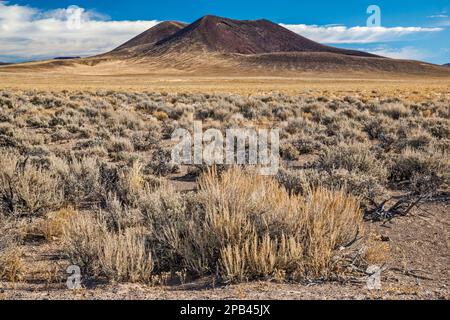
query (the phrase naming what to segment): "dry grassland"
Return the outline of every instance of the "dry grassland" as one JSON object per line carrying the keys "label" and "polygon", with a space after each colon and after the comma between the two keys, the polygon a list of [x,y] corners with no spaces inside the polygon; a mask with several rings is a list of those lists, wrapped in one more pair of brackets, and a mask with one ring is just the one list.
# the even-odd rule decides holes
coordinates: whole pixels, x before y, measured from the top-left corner
{"label": "dry grassland", "polygon": [[[450,135],[450,79],[391,79],[273,78],[221,78],[138,75],[123,76],[49,73],[16,75],[0,69],[0,289],[4,298],[41,298],[46,294],[52,298],[144,298],[148,297],[197,298],[385,298],[448,298],[448,199]],[[202,121],[205,127],[218,128],[264,126],[280,128],[282,167],[277,177],[260,177],[250,168],[170,165],[170,134],[176,128],[192,129],[193,121]],[[375,264],[387,267],[383,291],[370,292],[364,289],[367,267]],[[76,294],[65,289],[66,267],[74,264],[82,268],[84,289]],[[396,199],[405,199],[405,203],[389,212],[376,211],[376,205],[388,200],[386,207],[394,206]],[[404,207],[418,199],[424,200],[410,212]],[[186,293],[190,286],[211,290]],[[318,284],[313,294],[305,285]],[[381,224],[391,224],[387,232]]]}

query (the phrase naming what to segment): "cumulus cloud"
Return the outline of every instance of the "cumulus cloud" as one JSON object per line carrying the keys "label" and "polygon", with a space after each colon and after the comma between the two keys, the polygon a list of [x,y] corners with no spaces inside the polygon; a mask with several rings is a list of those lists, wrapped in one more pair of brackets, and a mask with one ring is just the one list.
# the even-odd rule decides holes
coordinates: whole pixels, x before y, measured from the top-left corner
{"label": "cumulus cloud", "polygon": [[78,55],[82,56],[98,54],[108,51],[158,23],[156,20],[146,21],[109,21],[106,16],[74,6],[62,9],[43,11],[26,6],[10,5],[5,1],[0,1],[0,60],[29,59],[49,58],[59,56],[69,56]]}
{"label": "cumulus cloud", "polygon": [[364,27],[358,26],[354,27],[338,26],[323,26],[299,24],[295,25],[291,24],[279,24],[282,26],[294,32],[318,42],[325,43],[345,43],[349,44],[354,43],[371,43],[393,41],[398,40],[406,36],[423,33],[438,32],[443,30],[443,28],[404,27]]}
{"label": "cumulus cloud", "polygon": [[[0,0],[0,61],[8,61],[50,58],[58,56],[87,56],[106,52],[116,47],[140,33],[160,22],[155,20],[141,21],[114,21],[102,14],[75,6],[53,10],[45,11],[27,6],[15,5]],[[300,25],[283,25],[293,31],[322,43],[370,43],[384,41],[396,40],[406,35],[439,31],[443,28],[399,27],[394,28],[374,27],[348,27],[340,25],[329,25],[323,26],[298,24]]]}

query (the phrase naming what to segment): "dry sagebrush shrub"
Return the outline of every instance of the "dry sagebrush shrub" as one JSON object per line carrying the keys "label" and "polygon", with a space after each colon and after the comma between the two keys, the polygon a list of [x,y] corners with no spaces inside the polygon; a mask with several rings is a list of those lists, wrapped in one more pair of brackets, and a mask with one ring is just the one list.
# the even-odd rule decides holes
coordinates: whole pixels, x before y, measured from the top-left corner
{"label": "dry sagebrush shrub", "polygon": [[131,143],[129,139],[120,137],[112,137],[108,143],[107,148],[108,152],[113,153],[126,152],[130,152],[134,151],[134,147],[132,143]]}
{"label": "dry sagebrush shrub", "polygon": [[153,174],[159,176],[166,176],[172,173],[176,173],[179,169],[178,165],[172,163],[171,158],[171,150],[168,148],[165,149],[159,146],[152,151],[151,156],[151,161],[147,164],[146,169]]}
{"label": "dry sagebrush shrub", "polygon": [[98,203],[104,192],[101,182],[102,181],[101,170],[101,165],[97,157],[84,157],[80,159],[73,157],[66,160],[61,158],[53,157],[52,160],[52,166],[54,171],[59,174],[65,201],[78,207],[88,204]]}
{"label": "dry sagebrush shrub", "polygon": [[63,236],[65,227],[72,217],[77,216],[78,212],[71,208],[65,208],[53,212],[49,212],[46,216],[44,220],[41,224],[42,233],[47,241],[60,240]]}
{"label": "dry sagebrush shrub", "polygon": [[416,184],[425,183],[425,180],[430,179],[435,180],[437,184],[447,183],[449,182],[450,162],[449,157],[447,152],[443,152],[431,147],[424,151],[416,150],[408,148],[404,150],[401,154],[395,156],[390,167],[390,181],[395,183],[402,182],[407,182],[411,184],[415,183]]}
{"label": "dry sagebrush shrub", "polygon": [[303,194],[310,187],[316,188],[322,186],[332,190],[344,190],[363,200],[368,198],[372,199],[384,193],[388,175],[387,164],[366,144],[360,143],[348,145],[344,143],[341,143],[336,146],[325,148],[320,154],[317,160],[311,164],[311,168],[303,170],[280,170],[277,179],[282,184],[291,192]]}
{"label": "dry sagebrush shrub", "polygon": [[303,195],[307,193],[309,189],[317,188],[318,186],[323,184],[323,180],[325,179],[327,173],[313,169],[297,170],[293,170],[282,168],[280,168],[276,177],[278,183],[285,187],[290,193]]}
{"label": "dry sagebrush shrub", "polygon": [[330,171],[338,169],[344,169],[350,172],[355,172],[367,174],[377,178],[380,182],[384,182],[387,177],[387,170],[383,162],[376,156],[374,151],[370,149],[370,145],[361,143],[347,145],[347,144],[342,143],[336,146],[328,148],[321,154],[318,160],[318,168],[322,170]]}
{"label": "dry sagebrush shrub", "polygon": [[20,249],[20,236],[16,229],[15,220],[4,216],[0,211],[0,281],[17,282],[23,278],[24,272],[24,264],[22,256],[22,252]]}
{"label": "dry sagebrush shrub", "polygon": [[184,248],[186,247],[185,243],[189,240],[184,236],[190,226],[194,222],[191,216],[194,215],[196,196],[186,195],[176,192],[170,185],[164,184],[144,197],[140,208],[142,216],[144,220],[144,224],[149,232],[149,245],[152,251],[155,265],[155,272],[180,271],[183,267],[183,258],[187,253]]}
{"label": "dry sagebrush shrub", "polygon": [[[215,273],[224,281],[241,281],[264,278],[300,279],[306,277],[325,277],[332,272],[332,258],[336,248],[350,240],[361,226],[362,216],[356,200],[341,193],[335,193],[320,189],[313,191],[306,197],[292,196],[274,180],[259,176],[254,173],[245,173],[239,169],[234,168],[219,177],[215,170],[210,171],[201,178],[199,193],[194,200],[197,205],[182,204],[182,200],[178,199],[178,205],[169,209],[169,216],[157,215],[158,222],[152,227],[152,233],[157,235],[156,243],[160,250],[170,250],[168,256],[180,263],[190,272],[199,275]],[[168,206],[160,198],[159,207]],[[156,260],[162,254],[155,254]]]}
{"label": "dry sagebrush shrub", "polygon": [[146,237],[145,230],[138,228],[127,228],[123,232],[115,233],[108,232],[104,238],[105,243],[99,260],[102,267],[102,272],[108,278],[116,281],[139,282],[148,282],[152,279],[153,263],[151,251],[146,248]]}
{"label": "dry sagebrush shrub", "polygon": [[60,158],[53,156],[51,159],[51,170],[57,173],[66,203],[77,208],[87,208],[106,207],[108,199],[117,198],[121,205],[134,207],[138,206],[140,199],[144,197],[150,188],[157,186],[161,182],[157,178],[143,173],[144,168],[142,164],[139,160],[135,160],[126,165],[111,165],[106,163],[97,157],[83,157],[79,159],[75,157],[68,157],[68,159]]}
{"label": "dry sagebrush shrub", "polygon": [[432,136],[427,132],[421,129],[415,129],[407,133],[403,138],[398,140],[396,144],[396,150],[403,150],[407,148],[422,150],[427,150],[430,146],[433,140]]}
{"label": "dry sagebrush shrub", "polygon": [[285,187],[290,193],[299,194],[305,194],[311,188],[323,187],[330,190],[341,190],[353,195],[363,202],[367,199],[372,199],[385,193],[386,190],[377,178],[362,172],[355,172],[344,169],[333,169],[329,171],[321,171],[316,169],[294,170],[287,170],[282,168],[276,177],[277,181]]}
{"label": "dry sagebrush shrub", "polygon": [[103,217],[104,217],[109,229],[114,230],[121,230],[130,227],[134,226],[142,220],[141,217],[140,211],[123,204],[115,194],[109,193],[107,197],[104,210],[102,213]]}
{"label": "dry sagebrush shrub", "polygon": [[48,210],[57,208],[62,204],[63,196],[59,188],[59,176],[53,172],[29,163],[28,158],[20,156],[13,152],[5,152],[0,155],[0,163],[2,164],[0,168],[0,204],[2,209],[5,214],[14,215],[30,215],[41,214]]}
{"label": "dry sagebrush shrub", "polygon": [[143,175],[143,165],[138,161],[134,161],[130,166],[118,171],[118,178],[115,192],[123,203],[130,205],[136,204],[143,195],[147,186],[145,179]]}
{"label": "dry sagebrush shrub", "polygon": [[384,114],[396,120],[397,120],[403,117],[407,117],[410,115],[411,111],[409,108],[402,103],[388,103],[386,104],[382,104],[379,108],[380,111]]}
{"label": "dry sagebrush shrub", "polygon": [[96,218],[90,215],[84,215],[75,219],[69,224],[65,234],[67,252],[73,263],[81,265],[92,275],[100,275],[119,281],[149,281],[154,276],[187,271],[190,276],[215,275],[223,281],[244,281],[258,279],[300,280],[307,278],[327,278],[333,274],[338,248],[349,243],[362,228],[362,214],[356,199],[341,192],[334,192],[319,188],[303,196],[291,195],[273,179],[234,168],[219,176],[215,170],[211,170],[201,177],[199,194],[182,194],[165,185],[148,193],[141,203],[139,221],[127,225],[117,223],[117,218],[110,215],[102,215]]}
{"label": "dry sagebrush shrub", "polygon": [[64,230],[64,248],[65,252],[73,263],[83,268],[86,273],[94,275],[99,273],[99,260],[103,243],[107,229],[104,223],[92,215],[79,213],[80,214],[70,219]]}
{"label": "dry sagebrush shrub", "polygon": [[[356,200],[340,192],[333,192],[322,189],[311,191],[304,196],[291,195],[274,180],[259,176],[254,173],[245,173],[236,168],[224,173],[220,179],[213,170],[205,175],[200,182],[200,196],[205,206],[205,222],[203,227],[209,229],[200,231],[209,238],[197,244],[201,247],[206,247],[207,251],[214,252],[214,248],[207,248],[215,243],[220,250],[219,263],[223,277],[230,280],[241,280],[265,277],[275,277],[281,273],[288,279],[298,279],[304,277],[327,277],[333,271],[332,260],[335,249],[351,240],[361,226],[362,216]],[[240,276],[235,279],[236,266],[241,266]],[[230,275],[228,270],[235,270]],[[214,255],[209,259],[215,259]],[[196,238],[201,239],[199,234]]]}
{"label": "dry sagebrush shrub", "polygon": [[152,278],[153,262],[150,251],[146,246],[146,232],[141,228],[128,228],[122,231],[117,232],[109,231],[104,219],[100,217],[96,218],[88,214],[79,214],[71,219],[64,230],[64,235],[65,241],[64,245],[65,251],[72,263],[80,266],[88,275],[98,277],[104,277],[110,280],[124,282],[147,282]]}
{"label": "dry sagebrush shrub", "polygon": [[23,254],[21,249],[13,245],[6,248],[0,249],[0,281],[12,282],[12,283],[21,281],[23,278],[25,270],[24,263],[22,256]]}

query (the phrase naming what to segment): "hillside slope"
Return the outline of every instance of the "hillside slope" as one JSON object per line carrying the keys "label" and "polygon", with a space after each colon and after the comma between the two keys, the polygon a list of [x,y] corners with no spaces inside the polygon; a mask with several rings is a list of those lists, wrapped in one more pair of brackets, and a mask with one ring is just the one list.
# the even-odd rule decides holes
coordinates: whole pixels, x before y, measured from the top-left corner
{"label": "hillside slope", "polygon": [[346,50],[323,45],[301,36],[279,25],[267,20],[235,20],[214,16],[205,16],[179,31],[156,43],[154,49],[158,51],[171,51],[175,50],[192,51],[200,50],[211,52],[247,54],[254,54],[288,52],[325,52],[348,55],[375,57],[375,55],[359,51]]}
{"label": "hillside slope", "polygon": [[135,56],[150,49],[156,43],[168,37],[187,26],[186,24],[180,22],[174,21],[166,21],[159,24],[153,27],[142,33],[111,51],[109,54],[113,55],[122,56]]}

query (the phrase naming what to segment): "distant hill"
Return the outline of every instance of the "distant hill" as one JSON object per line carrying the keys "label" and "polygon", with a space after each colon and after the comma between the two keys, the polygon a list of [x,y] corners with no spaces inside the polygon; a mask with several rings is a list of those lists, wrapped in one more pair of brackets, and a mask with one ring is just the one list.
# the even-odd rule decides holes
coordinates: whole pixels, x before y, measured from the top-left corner
{"label": "distant hill", "polygon": [[163,39],[156,43],[155,48],[164,49],[184,48],[184,50],[193,51],[198,50],[199,47],[210,52],[234,53],[241,54],[257,54],[283,52],[325,52],[349,55],[374,57],[375,55],[359,51],[346,50],[323,45],[303,37],[279,25],[267,20],[235,20],[214,16],[205,16],[179,31]]}
{"label": "distant hill", "polygon": [[237,20],[209,15],[201,18],[190,24],[174,21],[163,22],[140,34],[111,51],[94,57],[61,61],[50,61],[25,65],[16,65],[7,67],[8,69],[23,70],[31,67],[42,70],[50,68],[68,67],[81,68],[86,74],[95,74],[96,70],[102,74],[166,74],[170,75],[187,74],[218,76],[222,75],[239,76],[294,76],[307,73],[309,77],[318,74],[341,74],[346,76],[373,77],[382,74],[396,75],[433,76],[450,76],[449,68],[419,61],[391,59],[360,51],[343,49],[318,43],[304,37],[268,20]]}
{"label": "distant hill", "polygon": [[450,63],[446,63],[448,64],[444,64],[443,66],[450,67]]}
{"label": "distant hill", "polygon": [[[118,59],[129,64],[141,64],[143,70],[156,71],[166,69],[191,72],[212,73],[243,73],[275,74],[307,72],[313,71],[355,73],[380,72],[417,74],[446,73],[447,69],[423,62],[391,59],[360,51],[343,49],[317,43],[268,20],[236,20],[209,15],[203,17],[188,25],[174,21],[163,22],[139,35],[110,52],[93,58],[94,59]],[[94,65],[100,62],[91,60],[85,64]]]}
{"label": "distant hill", "polygon": [[119,55],[125,52],[131,57],[146,57],[162,51],[172,52],[177,51],[184,53],[201,51],[206,52],[244,54],[254,54],[288,52],[325,52],[348,55],[371,57],[376,57],[375,55],[360,51],[341,49],[323,45],[303,37],[279,25],[267,20],[235,20],[209,15],[199,19],[190,25],[174,21],[163,22],[148,30],[120,46],[108,54]]}
{"label": "distant hill", "polygon": [[77,59],[81,59],[81,57],[79,56],[63,56],[59,57],[55,57],[54,60],[66,60]]}

